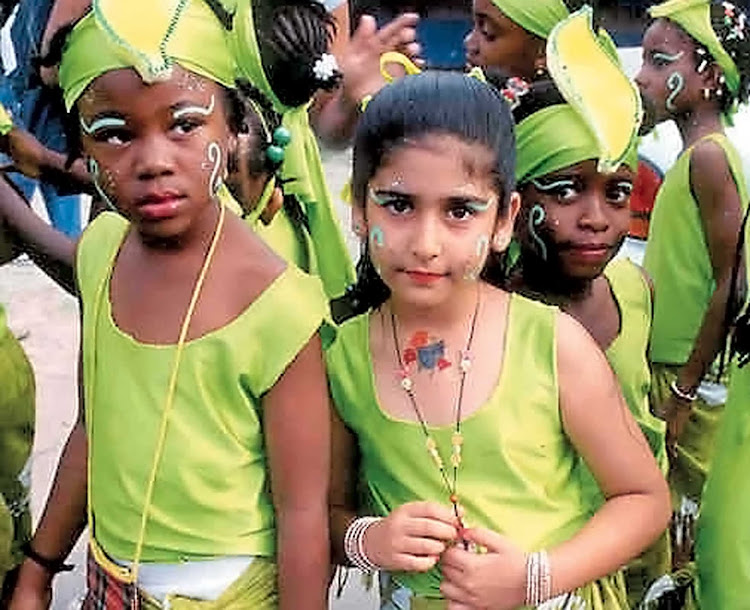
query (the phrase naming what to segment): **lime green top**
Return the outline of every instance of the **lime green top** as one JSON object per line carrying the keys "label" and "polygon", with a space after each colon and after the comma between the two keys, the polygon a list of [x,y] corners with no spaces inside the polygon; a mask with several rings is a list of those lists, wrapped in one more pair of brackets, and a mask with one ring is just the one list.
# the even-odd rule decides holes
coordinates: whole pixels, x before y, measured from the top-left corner
{"label": "lime green top", "polygon": [[611,291],[620,313],[620,330],[618,335],[605,351],[606,356],[620,384],[626,403],[645,436],[662,471],[666,473],[668,465],[665,443],[666,424],[651,413],[649,399],[651,376],[647,355],[649,338],[651,329],[652,307],[651,289],[641,269],[627,259],[613,261],[605,270],[605,275],[609,282]]}
{"label": "lime green top", "polygon": [[307,273],[317,274],[317,268],[314,250],[309,234],[305,227],[295,224],[291,219],[283,207],[274,216],[270,223],[266,225],[259,219],[249,223],[254,229],[273,250],[288,262],[292,263]]}
{"label": "lime green top", "polygon": [[[690,160],[694,145],[683,152],[666,175],[657,195],[652,215],[644,262],[644,266],[654,283],[656,295],[650,353],[651,362],[682,365],[688,360],[715,287],[712,267],[698,204],[693,197],[690,184]],[[744,209],[747,205],[748,195],[741,159],[735,148],[723,134],[715,133],[705,137],[720,146],[724,151]]]}
{"label": "lime green top", "polygon": [[[558,401],[559,392],[556,365],[556,309],[516,295],[511,295],[503,363],[498,382],[487,402],[463,421],[463,459],[458,475],[458,489],[468,525],[487,527],[508,536],[526,552],[551,547],[571,538],[582,527],[593,511],[586,503],[576,454],[562,427]],[[397,420],[383,412],[378,402],[369,345],[369,316],[360,316],[341,326],[337,341],[328,352],[329,381],[335,405],[343,420],[357,437],[369,511],[384,516],[400,505],[414,500],[430,500],[448,504],[447,492],[426,450],[423,432],[417,423]],[[440,572],[435,568],[426,574],[408,573],[393,574],[396,581],[421,596],[439,598]],[[449,453],[454,427],[450,425],[430,428],[440,450]]]}
{"label": "lime green top", "polygon": [[[275,551],[275,530],[262,429],[262,396],[271,388],[310,338],[320,330],[326,346],[333,334],[327,325],[328,305],[320,281],[289,265],[244,312],[225,326],[187,343],[181,358],[176,397],[154,491],[142,561],[169,562],[212,556],[237,555],[271,556]],[[86,415],[91,465],[91,494],[96,540],[114,558],[132,560],[160,423],[176,345],[142,344],[116,327],[108,294],[113,262],[130,224],[114,213],[104,213],[87,228],[78,247],[77,272],[83,308],[83,344]]]}

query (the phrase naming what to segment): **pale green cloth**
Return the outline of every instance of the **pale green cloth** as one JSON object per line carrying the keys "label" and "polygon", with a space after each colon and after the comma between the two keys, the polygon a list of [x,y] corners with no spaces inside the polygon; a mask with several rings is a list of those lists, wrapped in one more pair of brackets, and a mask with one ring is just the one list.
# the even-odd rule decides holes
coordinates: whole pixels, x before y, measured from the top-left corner
{"label": "pale green cloth", "polygon": [[492,0],[494,5],[509,18],[527,31],[541,38],[546,39],[558,23],[568,17],[569,12],[563,0]]}

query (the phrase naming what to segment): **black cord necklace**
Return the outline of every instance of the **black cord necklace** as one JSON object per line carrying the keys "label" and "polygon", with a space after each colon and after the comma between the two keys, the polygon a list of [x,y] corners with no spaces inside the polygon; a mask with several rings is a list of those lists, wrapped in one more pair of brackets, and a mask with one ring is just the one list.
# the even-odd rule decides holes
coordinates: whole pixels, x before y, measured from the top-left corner
{"label": "black cord necklace", "polygon": [[[466,378],[472,364],[471,355],[471,349],[474,339],[481,299],[481,288],[478,286],[476,303],[465,348],[460,353],[460,375],[458,395],[456,405],[454,430],[451,441],[452,449],[450,460],[452,468],[452,476],[450,480],[444,461],[430,432],[423,414],[418,405],[415,394],[413,381],[404,362],[399,344],[396,317],[391,306],[390,314],[394,345],[401,378],[401,386],[406,393],[425,437],[425,443],[427,451],[438,469],[447,492],[460,528],[464,529],[463,521],[460,516],[458,507],[459,501],[457,485],[458,472],[462,459],[462,447],[464,442],[461,426],[462,407]],[[462,540],[464,547],[468,548],[467,542]]]}

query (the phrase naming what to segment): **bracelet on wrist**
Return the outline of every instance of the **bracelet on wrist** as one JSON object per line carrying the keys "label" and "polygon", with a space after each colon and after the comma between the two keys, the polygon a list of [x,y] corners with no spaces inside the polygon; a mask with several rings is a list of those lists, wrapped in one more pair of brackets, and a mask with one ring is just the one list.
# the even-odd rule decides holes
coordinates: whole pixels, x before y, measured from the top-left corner
{"label": "bracelet on wrist", "polygon": [[684,402],[690,403],[694,402],[697,398],[697,391],[694,389],[687,391],[679,387],[676,380],[673,380],[670,384],[669,388],[673,396],[678,399]]}
{"label": "bracelet on wrist", "polygon": [[72,564],[66,564],[63,559],[52,559],[45,557],[34,550],[29,540],[21,546],[21,550],[24,555],[52,575],[62,572],[69,572],[73,570],[75,566]]}
{"label": "bracelet on wrist", "polygon": [[552,595],[552,587],[550,563],[548,553],[544,550],[535,552],[526,555],[526,590],[525,605],[530,606],[537,606],[551,599]]}
{"label": "bracelet on wrist", "polygon": [[361,517],[352,521],[347,528],[344,538],[344,550],[347,558],[352,565],[368,573],[374,573],[380,568],[370,560],[365,551],[364,546],[364,539],[366,531],[373,525],[383,519],[379,517]]}

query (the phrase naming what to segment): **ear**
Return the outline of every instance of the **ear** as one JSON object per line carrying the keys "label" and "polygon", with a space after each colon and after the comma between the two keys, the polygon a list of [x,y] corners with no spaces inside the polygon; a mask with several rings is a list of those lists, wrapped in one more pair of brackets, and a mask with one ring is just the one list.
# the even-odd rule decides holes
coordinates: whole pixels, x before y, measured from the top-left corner
{"label": "ear", "polygon": [[508,209],[505,214],[498,218],[492,240],[491,249],[496,252],[502,252],[507,249],[513,236],[516,217],[517,217],[520,208],[521,200],[520,194],[516,191],[511,194]]}
{"label": "ear", "polygon": [[720,80],[723,73],[722,69],[715,62],[711,62],[700,76],[702,77],[704,87],[713,91],[717,91],[721,88],[721,84]]}
{"label": "ear", "polygon": [[368,231],[367,228],[367,222],[365,216],[364,208],[355,204],[351,208],[351,228],[355,235],[362,240],[367,238]]}

